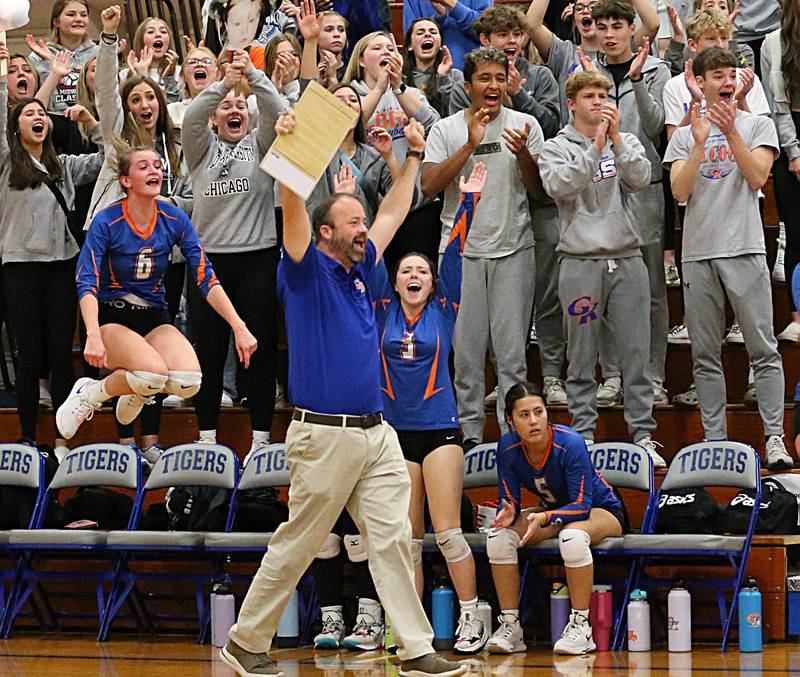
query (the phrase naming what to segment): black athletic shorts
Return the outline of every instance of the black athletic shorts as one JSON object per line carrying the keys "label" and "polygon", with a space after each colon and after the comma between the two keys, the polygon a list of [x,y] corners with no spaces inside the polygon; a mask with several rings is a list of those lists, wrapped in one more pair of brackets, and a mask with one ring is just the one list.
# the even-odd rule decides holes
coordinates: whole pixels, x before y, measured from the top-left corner
{"label": "black athletic shorts", "polygon": [[171,324],[170,318],[167,309],[138,306],[123,300],[116,300],[99,304],[99,322],[100,326],[113,323],[122,325],[144,337],[154,329],[162,325]]}
{"label": "black athletic shorts", "polygon": [[439,447],[447,445],[455,445],[462,446],[460,431],[456,428],[449,429],[396,431],[404,457],[407,461],[422,464],[427,455]]}

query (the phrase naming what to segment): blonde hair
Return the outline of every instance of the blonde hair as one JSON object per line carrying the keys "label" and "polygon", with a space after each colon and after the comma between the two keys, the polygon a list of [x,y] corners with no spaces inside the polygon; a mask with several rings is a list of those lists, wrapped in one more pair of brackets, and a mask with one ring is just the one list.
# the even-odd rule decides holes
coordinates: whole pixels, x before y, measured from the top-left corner
{"label": "blonde hair", "polygon": [[[86,82],[86,76],[91,65],[96,63],[97,57],[93,57],[86,61],[81,69],[78,81],[77,92],[77,103],[87,109],[95,119],[99,118],[94,95],[89,92]],[[80,133],[85,142],[89,137],[89,132],[84,123],[80,122],[78,125]]]}
{"label": "blonde hair", "polygon": [[371,41],[378,36],[383,36],[392,39],[392,35],[385,31],[375,31],[364,36],[360,39],[355,44],[342,81],[345,85],[354,80],[365,80],[363,69],[359,62]]}
{"label": "blonde hair", "polygon": [[162,23],[169,36],[169,49],[175,49],[175,41],[167,23],[162,19],[158,17],[147,17],[142,22],[137,29],[134,36],[132,48],[136,54],[139,54],[143,48],[144,44],[144,36],[147,29],[151,23],[156,22]]}
{"label": "blonde hair", "polygon": [[718,36],[727,39],[731,39],[732,31],[729,20],[718,12],[710,9],[704,9],[696,12],[687,19],[685,26],[687,37],[694,40],[698,40],[704,37]]}
{"label": "blonde hair", "polygon": [[565,94],[567,99],[574,101],[577,95],[581,90],[591,88],[601,88],[608,92],[612,89],[612,84],[608,77],[599,73],[580,71],[572,74],[567,81],[565,87]]}

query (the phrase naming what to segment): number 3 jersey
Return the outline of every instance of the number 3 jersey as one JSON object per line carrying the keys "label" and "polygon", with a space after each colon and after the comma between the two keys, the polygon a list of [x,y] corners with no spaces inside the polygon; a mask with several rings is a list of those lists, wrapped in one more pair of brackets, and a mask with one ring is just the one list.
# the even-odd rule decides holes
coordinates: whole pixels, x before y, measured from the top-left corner
{"label": "number 3 jersey", "polygon": [[88,294],[95,295],[101,303],[133,296],[155,308],[167,308],[163,283],[173,246],[177,244],[186,259],[190,277],[194,279],[204,297],[218,281],[196,232],[187,215],[177,207],[165,201],[157,201],[147,233],[136,232],[129,217],[126,197],[100,211],[93,219],[78,261],[76,277],[79,299]]}
{"label": "number 3 jersey", "polygon": [[372,297],[375,301],[381,360],[381,387],[383,394],[384,416],[393,427],[400,430],[430,430],[454,428],[458,425],[457,409],[449,372],[448,364],[461,289],[462,253],[479,195],[475,193],[465,193],[457,214],[448,245],[442,257],[438,287],[434,291],[434,296],[414,318],[406,317],[399,298],[390,282],[383,262],[377,267],[369,282]]}
{"label": "number 3 jersey", "polygon": [[534,467],[527,458],[522,440],[513,429],[501,438],[496,452],[498,477],[499,503],[504,499],[513,505],[518,515],[520,511],[521,487],[525,488],[538,496],[547,512],[549,523],[566,523],[588,519],[592,508],[621,509],[621,503],[610,486],[594,467],[583,438],[574,430],[566,426],[548,425],[548,445],[541,463]]}

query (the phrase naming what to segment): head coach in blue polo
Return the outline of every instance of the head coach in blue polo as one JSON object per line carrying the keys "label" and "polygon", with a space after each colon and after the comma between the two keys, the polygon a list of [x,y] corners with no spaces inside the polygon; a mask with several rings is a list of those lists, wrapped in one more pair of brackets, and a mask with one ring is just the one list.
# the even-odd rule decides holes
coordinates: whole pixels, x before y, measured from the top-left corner
{"label": "head coach in blue polo", "polygon": [[[290,468],[289,519],[274,533],[220,657],[241,675],[282,675],[267,653],[288,598],[345,506],[367,540],[370,567],[379,597],[392,619],[403,676],[456,675],[466,672],[466,666],[444,660],[433,651],[431,628],[415,590],[411,550],[411,529],[407,514],[410,497],[410,480],[395,430],[383,420],[379,375],[380,363],[374,307],[366,282],[410,209],[425,144],[423,126],[413,119],[403,131],[411,147],[401,170],[368,232],[364,207],[355,196],[338,191],[317,207],[312,217],[316,246],[312,242],[312,229],[303,200],[284,185],[280,186],[284,218],[284,251],[278,270],[278,291],[284,305],[289,346],[289,385],[296,408],[286,436],[287,462]],[[286,113],[275,124],[279,134],[294,133],[294,113]]]}

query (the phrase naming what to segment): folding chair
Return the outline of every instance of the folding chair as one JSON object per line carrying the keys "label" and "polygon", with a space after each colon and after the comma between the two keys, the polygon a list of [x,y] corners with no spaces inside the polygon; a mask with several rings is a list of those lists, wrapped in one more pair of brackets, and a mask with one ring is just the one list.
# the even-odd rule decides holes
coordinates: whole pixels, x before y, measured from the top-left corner
{"label": "folding chair", "polygon": [[[197,486],[222,488],[228,490],[235,488],[239,470],[238,459],[232,450],[221,445],[196,442],[174,446],[162,452],[134,506],[136,520],[131,530],[109,532],[106,547],[117,556],[114,571],[112,590],[106,604],[106,610],[98,635],[98,641],[106,640],[112,623],[121,605],[133,594],[141,605],[146,629],[153,631],[152,621],[138,587],[138,581],[180,582],[191,581],[194,585],[198,623],[202,622],[205,610],[203,586],[211,581],[211,574],[138,572],[131,569],[129,564],[136,559],[184,558],[201,562],[205,559],[204,542],[205,532],[137,530],[143,502],[147,492],[173,487]],[[161,616],[162,619],[176,620],[187,617]]]}
{"label": "folding chair", "polygon": [[[464,463],[463,488],[468,489],[490,487],[497,488],[498,482],[496,457],[497,443],[485,443],[474,447],[465,454]],[[463,534],[473,551],[485,552],[486,546],[486,533]],[[427,534],[425,538],[426,550],[438,552],[434,534]]]}
{"label": "folding chair", "polygon": [[[730,564],[733,574],[731,578],[711,581],[692,579],[696,586],[716,588],[723,634],[722,651],[726,650],[740,590],[750,552],[761,496],[760,465],[759,457],[753,448],[743,443],[728,441],[714,441],[694,444],[681,449],[671,463],[666,476],[653,503],[649,527],[655,525],[661,496],[664,491],[690,487],[707,486],[732,487],[756,490],[746,536],[724,536],[704,534],[628,534],[624,539],[626,553],[637,556],[632,586],[640,588],[640,579],[648,580],[654,587],[661,582],[645,577],[644,568],[653,564],[673,564],[676,558],[684,565],[690,563],[706,566],[720,562]],[[726,588],[732,588],[733,595],[729,608],[726,603],[725,592]]]}
{"label": "folding chair", "polygon": [[[44,457],[35,447],[19,444],[1,444],[0,449],[0,488],[12,487],[26,489],[35,493],[34,500],[28,525],[29,530],[37,525],[45,489],[45,468]],[[14,568],[0,570],[0,628],[5,614],[6,604],[6,584],[14,581]],[[0,531],[0,550],[8,555],[9,530]]]}
{"label": "folding chair", "polygon": [[[231,532],[238,507],[239,496],[242,491],[259,488],[289,486],[290,476],[286,462],[286,449],[284,444],[271,444],[248,457],[231,503],[225,532],[208,532],[205,537],[206,552],[218,555],[219,574],[223,573],[222,557],[229,561],[232,554],[260,560],[268,547],[272,532]],[[301,616],[301,636],[304,641],[310,641],[311,627],[317,615],[317,602],[316,587],[312,578],[308,582],[310,586],[310,594],[301,596],[300,612]],[[201,633],[200,642],[204,640],[210,620],[207,613]],[[233,579],[244,579],[249,581],[252,577],[237,575]]]}
{"label": "folding chair", "polygon": [[[141,484],[141,460],[137,453],[127,445],[99,443],[81,446],[69,452],[60,463],[53,480],[40,499],[35,528],[10,530],[7,548],[12,551],[17,561],[14,581],[2,623],[2,637],[10,637],[15,620],[34,589],[39,588],[47,611],[56,622],[60,618],[79,618],[87,615],[54,611],[40,582],[51,580],[94,580],[98,609],[98,620],[102,626],[105,605],[104,582],[110,579],[110,571],[39,571],[34,566],[37,561],[82,553],[97,558],[105,559],[107,532],[99,530],[48,529],[40,528],[51,492],[66,488],[87,487],[113,487],[134,490],[139,499]],[[135,522],[136,514],[135,505],[128,520],[128,529]]]}

